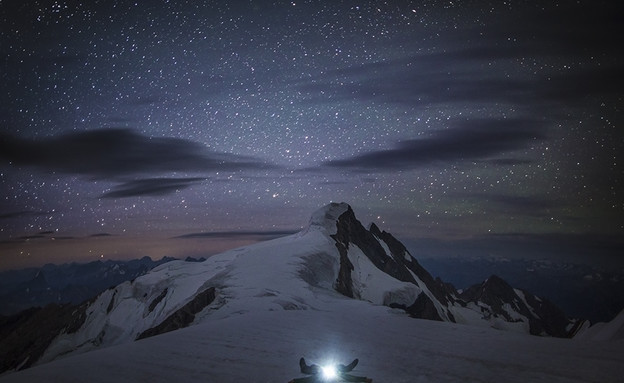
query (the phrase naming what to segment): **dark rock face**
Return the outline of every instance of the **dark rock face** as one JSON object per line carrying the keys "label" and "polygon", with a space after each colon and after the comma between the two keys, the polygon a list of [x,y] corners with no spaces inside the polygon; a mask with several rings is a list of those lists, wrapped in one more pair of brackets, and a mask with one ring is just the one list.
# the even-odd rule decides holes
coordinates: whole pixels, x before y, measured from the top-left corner
{"label": "dark rock face", "polygon": [[337,291],[346,296],[353,298],[359,298],[354,296],[351,274],[353,266],[348,258],[347,254],[350,244],[356,244],[362,251],[373,263],[376,267],[385,272],[400,280],[415,283],[414,279],[394,262],[390,262],[383,248],[376,239],[373,234],[364,228],[361,223],[357,220],[351,207],[349,206],[347,211],[340,215],[336,223],[337,227],[337,233],[331,236],[336,242],[336,246],[340,254],[340,266],[338,276],[335,287]]}
{"label": "dark rock face", "polygon": [[[492,276],[482,283],[473,286],[465,290],[461,295],[461,297],[468,301],[485,303],[494,309],[497,313],[501,311],[501,315],[508,315],[502,311],[502,305],[507,302],[512,302],[518,299],[517,295],[512,287],[502,279],[493,274]],[[519,306],[516,302],[516,308]]]}
{"label": "dark rock face", "polygon": [[[530,318],[531,334],[539,335],[544,333],[556,337],[572,337],[576,331],[567,329],[573,327],[580,321],[576,320],[571,320],[567,318],[563,311],[551,302],[544,298],[539,298],[523,290],[527,302],[536,314],[537,318]],[[568,326],[572,323],[574,326]]]}
{"label": "dark rock face", "polygon": [[110,313],[114,307],[115,299],[116,293],[117,295],[117,290],[114,291],[108,306],[107,309],[107,313]]}
{"label": "dark rock face", "polygon": [[157,335],[186,327],[195,320],[195,314],[198,313],[211,303],[213,302],[216,297],[216,291],[214,287],[211,287],[206,290],[198,294],[190,301],[181,308],[168,317],[157,326],[144,331],[138,335],[137,340]]}
{"label": "dark rock face", "polygon": [[346,258],[346,253],[351,243],[357,245],[362,251],[373,263],[376,267],[395,278],[402,281],[416,283],[416,282],[409,272],[392,258],[388,257],[383,248],[373,233],[365,229],[355,216],[353,211],[350,206],[347,211],[340,216],[337,222],[337,233],[331,237],[336,241],[336,245],[341,252]]}
{"label": "dark rock face", "polygon": [[150,304],[148,307],[148,313],[151,313],[160,302],[164,299],[168,292],[168,288],[165,288]]}
{"label": "dark rock face", "polygon": [[352,286],[352,282],[351,271],[355,268],[351,262],[348,257],[347,253],[348,249],[348,242],[346,245],[342,243],[337,241],[335,245],[336,245],[340,255],[340,265],[337,279],[335,285],[335,289],[340,293],[346,296],[351,298],[355,298]]}
{"label": "dark rock face", "polygon": [[441,281],[436,281],[427,270],[422,267],[418,262],[409,252],[404,245],[389,233],[382,231],[373,223],[371,226],[370,231],[377,237],[386,243],[391,252],[394,254],[394,259],[399,262],[403,267],[412,271],[429,289],[436,298],[442,303],[447,303],[452,300],[451,293],[455,294],[455,291],[447,291],[448,287]]}
{"label": "dark rock face", "polygon": [[9,370],[20,370],[30,367],[39,359],[56,336],[62,333],[72,333],[78,330],[83,324],[86,318],[86,310],[88,303],[78,306],[67,304],[62,305],[52,304],[48,305],[43,308],[32,308],[8,317],[0,317],[0,373]]}
{"label": "dark rock face", "polygon": [[[412,273],[417,276],[440,302],[447,303],[452,299],[447,293],[443,285],[435,281],[431,275],[414,259],[401,242],[388,233],[380,231],[376,224],[371,224],[370,230],[366,230],[355,215],[350,206],[337,220],[337,233],[331,236],[335,241],[340,254],[340,267],[335,286],[336,290],[346,296],[355,298],[352,283],[351,273],[353,266],[349,260],[347,254],[350,244],[356,245],[376,267],[385,273],[401,281],[419,285],[418,281],[413,277]],[[433,303],[425,294],[421,294],[409,308],[404,307],[413,317],[442,320]],[[387,254],[380,241],[385,243],[392,254]],[[400,307],[403,305],[395,305],[393,307]]]}
{"label": "dark rock face", "polygon": [[432,300],[425,294],[421,292],[413,304],[408,307],[404,305],[398,304],[390,304],[389,307],[402,309],[408,313],[411,317],[416,318],[440,321],[443,321],[442,317],[439,314]]}
{"label": "dark rock face", "polygon": [[[534,335],[547,335],[557,337],[569,337],[574,334],[569,329],[574,327],[577,321],[568,319],[564,313],[554,304],[543,298],[539,298],[527,291],[513,288],[505,281],[494,274],[481,284],[474,285],[462,293],[460,297],[468,302],[481,303],[488,305],[489,309],[483,308],[485,315],[504,318],[507,322],[514,322],[519,320],[511,317],[506,307],[526,317],[529,321],[530,333]],[[520,291],[521,297],[516,291]]]}
{"label": "dark rock face", "polygon": [[[391,302],[388,306],[403,309],[413,317],[425,319],[456,321],[449,308],[453,306],[466,307],[469,302],[481,307],[484,319],[499,318],[507,322],[517,322],[522,321],[519,316],[525,317],[528,323],[530,333],[534,335],[545,335],[559,337],[570,337],[578,326],[575,320],[569,320],[559,308],[547,300],[539,298],[524,290],[515,289],[502,279],[496,276],[492,276],[482,283],[474,286],[459,294],[452,285],[435,278],[414,259],[404,245],[389,233],[380,230],[375,224],[371,224],[370,229],[366,230],[356,218],[353,209],[349,208],[339,216],[336,223],[337,231],[332,237],[335,241],[340,254],[340,267],[335,286],[336,290],[346,296],[353,298],[359,298],[353,288],[351,273],[354,268],[348,257],[349,246],[356,245],[378,269],[400,281],[411,283],[430,291],[432,297],[422,292],[410,306]],[[389,249],[391,254],[387,254],[382,243]],[[440,306],[444,307],[443,312],[438,311]]]}

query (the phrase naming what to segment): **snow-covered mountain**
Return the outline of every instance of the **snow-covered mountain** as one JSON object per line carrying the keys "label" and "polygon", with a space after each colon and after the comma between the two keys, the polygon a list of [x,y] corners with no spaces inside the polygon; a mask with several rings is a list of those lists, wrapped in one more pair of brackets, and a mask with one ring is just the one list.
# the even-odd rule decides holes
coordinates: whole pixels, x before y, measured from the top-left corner
{"label": "snow-covered mountain", "polygon": [[59,265],[47,264],[40,268],[30,268],[0,272],[0,315],[8,316],[32,307],[42,307],[52,303],[60,304],[67,303],[78,304],[97,295],[109,288],[128,280],[132,280],[161,264],[174,260],[167,257],[154,261],[148,257],[126,261],[100,260],[87,263],[70,263]]}
{"label": "snow-covered mountain", "polygon": [[348,204],[334,203],[324,207],[313,214],[307,227],[299,233],[215,255],[200,263],[174,261],[158,266],[146,274],[105,291],[92,301],[76,306],[58,306],[47,312],[15,319],[2,327],[0,346],[3,371],[19,369],[100,348],[128,343],[192,325],[214,323],[239,317],[262,316],[269,312],[306,311],[312,313],[342,313],[343,317],[360,311],[361,305],[394,308],[389,313],[405,312],[413,317],[532,334],[565,337],[574,333],[579,322],[567,319],[554,305],[527,292],[512,288],[501,279],[493,276],[483,283],[459,293],[451,286],[433,278],[399,241],[373,224],[367,229],[363,227]]}
{"label": "snow-covered mountain", "polygon": [[[489,255],[487,246],[475,251],[476,243],[455,243],[456,248],[463,248],[460,255],[452,252],[440,242],[425,240],[421,242],[413,241],[406,245],[414,254],[418,254],[418,260],[431,274],[451,283],[457,288],[466,289],[477,281],[484,280],[494,274],[502,278],[512,286],[519,287],[548,298],[570,316],[587,319],[593,323],[612,321],[624,307],[624,268],[608,267],[596,264],[582,264],[544,259],[521,258],[517,259],[509,257],[505,254]],[[537,253],[535,249],[527,246],[525,255]],[[518,254],[518,242],[512,242]]]}

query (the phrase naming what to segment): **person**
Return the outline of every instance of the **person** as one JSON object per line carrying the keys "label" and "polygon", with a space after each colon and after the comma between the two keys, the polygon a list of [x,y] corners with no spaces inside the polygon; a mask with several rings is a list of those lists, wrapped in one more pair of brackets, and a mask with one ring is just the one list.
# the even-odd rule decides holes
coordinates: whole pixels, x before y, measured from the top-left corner
{"label": "person", "polygon": [[[303,357],[299,361],[301,374],[302,373],[310,376],[292,379],[289,383],[314,383],[327,381],[322,374],[322,369],[319,365],[313,364],[308,366]],[[348,365],[338,364],[336,367],[336,378],[344,381],[353,382],[359,382],[372,383],[372,379],[366,377],[356,376],[348,374],[358,364],[359,360],[356,358]]]}

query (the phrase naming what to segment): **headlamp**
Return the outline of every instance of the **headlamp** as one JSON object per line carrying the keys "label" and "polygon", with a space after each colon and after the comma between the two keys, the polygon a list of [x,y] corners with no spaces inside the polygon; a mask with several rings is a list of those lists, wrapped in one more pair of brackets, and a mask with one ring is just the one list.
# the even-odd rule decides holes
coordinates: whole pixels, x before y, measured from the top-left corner
{"label": "headlamp", "polygon": [[337,377],[337,371],[335,365],[327,365],[321,366],[322,375],[325,380],[329,380],[334,379]]}

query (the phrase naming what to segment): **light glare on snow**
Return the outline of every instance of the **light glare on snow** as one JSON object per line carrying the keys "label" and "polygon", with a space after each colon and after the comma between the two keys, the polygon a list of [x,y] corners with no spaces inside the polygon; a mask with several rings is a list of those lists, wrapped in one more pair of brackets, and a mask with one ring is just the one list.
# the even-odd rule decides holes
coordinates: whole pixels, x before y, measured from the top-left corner
{"label": "light glare on snow", "polygon": [[325,365],[321,367],[322,372],[324,380],[330,380],[336,378],[337,374],[335,365]]}

